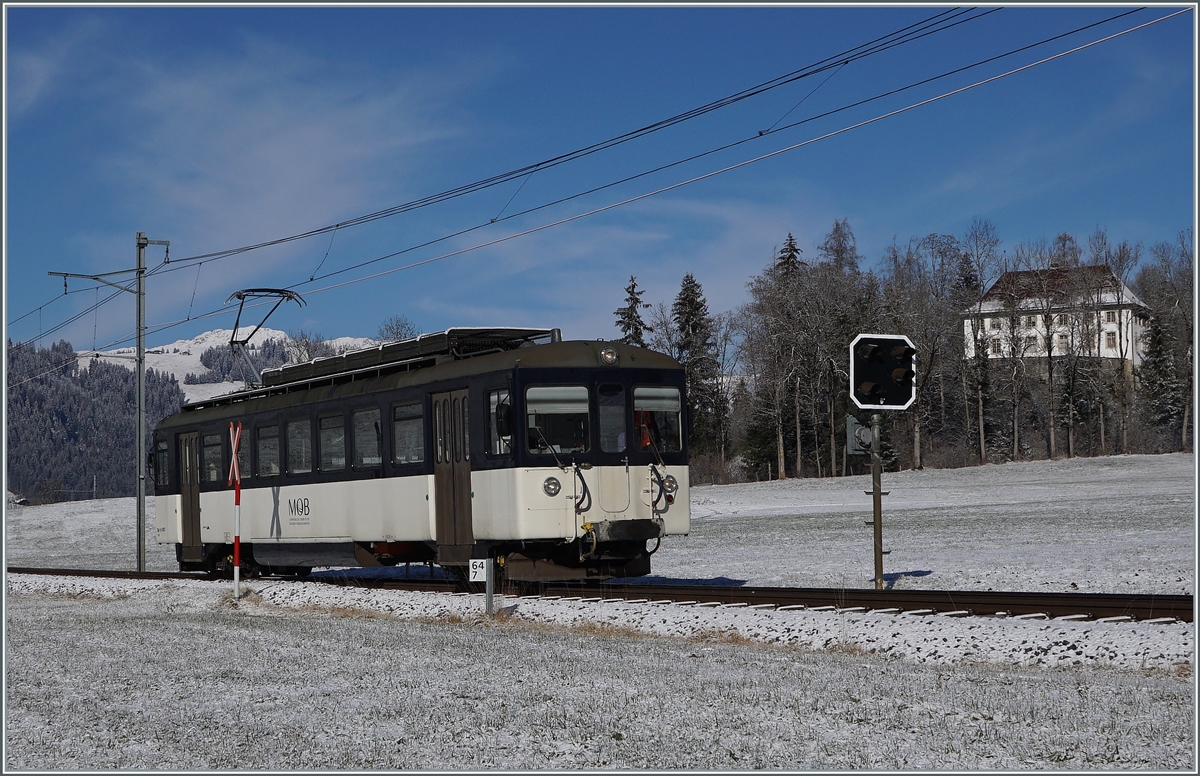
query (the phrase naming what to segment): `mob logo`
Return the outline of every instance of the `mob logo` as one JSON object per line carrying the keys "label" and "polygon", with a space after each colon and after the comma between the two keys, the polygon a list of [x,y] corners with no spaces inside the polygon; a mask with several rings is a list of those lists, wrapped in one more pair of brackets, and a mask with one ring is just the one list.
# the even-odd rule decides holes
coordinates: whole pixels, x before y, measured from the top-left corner
{"label": "mob logo", "polygon": [[289,512],[291,516],[308,516],[310,512],[309,498],[304,498],[288,499]]}

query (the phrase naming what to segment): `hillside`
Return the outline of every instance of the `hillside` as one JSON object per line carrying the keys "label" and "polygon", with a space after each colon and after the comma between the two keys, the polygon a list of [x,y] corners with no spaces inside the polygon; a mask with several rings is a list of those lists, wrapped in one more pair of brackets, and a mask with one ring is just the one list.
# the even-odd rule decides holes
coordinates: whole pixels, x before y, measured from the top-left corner
{"label": "hillside", "polygon": [[[214,329],[191,338],[160,345],[147,345],[146,364],[148,369],[154,369],[176,378],[188,402],[200,401],[243,388],[242,382],[184,384],[186,374],[202,374],[206,369],[200,359],[202,353],[209,348],[229,348],[232,329]],[[79,365],[82,370],[94,361],[118,364],[132,370],[135,347],[103,351],[99,358],[93,357],[90,351],[80,351]],[[374,340],[367,338],[339,337],[327,341],[335,349],[360,349],[379,344]],[[263,327],[250,340],[252,345],[259,346],[269,340],[285,341],[289,338],[286,332]]]}
{"label": "hillside", "polygon": [[[40,503],[94,496],[132,495],[135,485],[135,415],[134,347],[121,348],[96,354],[74,350],[70,342],[61,341],[48,348],[9,345],[7,356],[7,458],[5,463],[9,486],[17,495]],[[241,389],[244,383],[227,379],[233,359],[229,349],[230,329],[214,329],[192,338],[147,346],[147,430],[152,429],[162,418],[177,411],[183,403],[202,400]],[[257,364],[277,364],[292,355],[286,332],[261,328],[251,340]],[[377,344],[371,339],[343,337],[325,342],[333,350],[359,349]]]}

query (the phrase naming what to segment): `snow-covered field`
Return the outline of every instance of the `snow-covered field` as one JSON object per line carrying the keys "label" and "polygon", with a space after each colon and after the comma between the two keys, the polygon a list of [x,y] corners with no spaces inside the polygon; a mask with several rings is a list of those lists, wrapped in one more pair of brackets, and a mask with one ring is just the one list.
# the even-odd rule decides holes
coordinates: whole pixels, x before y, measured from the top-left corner
{"label": "snow-covered field", "polygon": [[[6,586],[7,768],[525,768],[1194,769],[1195,757],[1194,626],[767,611],[662,604],[499,598],[500,618],[485,620],[482,597],[329,588],[315,584],[255,580],[235,605],[228,583],[115,581],[9,575]],[[1168,592],[1191,592],[1195,582],[1194,456],[1173,454],[885,474],[885,538],[889,583],[907,587]],[[656,578],[867,587],[872,575],[867,478],[696,488],[692,536],[667,540],[653,560]],[[8,565],[133,566],[133,501],[123,500],[8,509],[5,522]],[[172,569],[173,551],[149,544],[148,568]]]}
{"label": "snow-covered field", "polygon": [[[907,471],[883,475],[884,517],[885,579],[900,588],[1167,593],[1191,593],[1195,584],[1196,550],[1195,457],[1189,454],[1028,462],[947,470]],[[669,540],[653,564],[655,575],[686,578],[724,576],[755,585],[868,587],[874,577],[871,517],[870,476],[694,488],[693,492],[693,533],[687,538]]]}

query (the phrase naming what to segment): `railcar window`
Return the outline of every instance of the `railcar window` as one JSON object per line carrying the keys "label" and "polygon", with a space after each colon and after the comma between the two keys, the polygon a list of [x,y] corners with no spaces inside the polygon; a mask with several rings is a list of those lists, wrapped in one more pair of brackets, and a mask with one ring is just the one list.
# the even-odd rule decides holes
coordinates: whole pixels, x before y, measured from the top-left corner
{"label": "railcar window", "polygon": [[279,476],[280,470],[279,430],[277,425],[258,427],[257,434],[257,476],[262,477]]}
{"label": "railcar window", "polygon": [[345,429],[344,418],[340,415],[319,417],[319,437],[320,467],[321,471],[334,471],[344,469],[346,460],[345,451]]}
{"label": "railcar window", "polygon": [[165,441],[157,441],[155,446],[156,452],[155,481],[156,488],[165,488],[169,485],[168,470],[168,443]]}
{"label": "railcar window", "polygon": [[599,430],[601,451],[609,453],[625,452],[627,442],[624,386],[617,384],[601,384],[598,390]]}
{"label": "railcar window", "polygon": [[448,451],[447,420],[446,401],[434,401],[434,427],[435,463],[449,462]]}
{"label": "railcar window", "polygon": [[224,480],[222,469],[223,448],[221,434],[205,434],[203,438],[202,465],[203,482],[218,482]]}
{"label": "railcar window", "polygon": [[237,454],[239,471],[240,476],[244,480],[252,476],[250,465],[250,451],[249,428],[243,424],[242,438],[239,441]]}
{"label": "railcar window", "polygon": [[453,461],[461,461],[460,428],[459,399],[453,399],[450,423],[451,434],[449,451]]}
{"label": "railcar window", "polygon": [[313,462],[311,432],[311,421],[306,418],[287,422],[287,469],[290,474],[308,473],[312,471]]}
{"label": "railcar window", "polygon": [[396,464],[416,463],[424,461],[424,443],[423,405],[418,403],[398,406],[393,409],[394,453],[394,460]]}
{"label": "railcar window", "polygon": [[488,432],[489,455],[511,455],[511,439],[512,417],[510,395],[508,389],[492,390],[488,394],[489,419]]}
{"label": "railcar window", "polygon": [[589,409],[588,389],[584,386],[532,386],[526,389],[527,432],[529,452],[542,454],[584,452],[590,450]]}
{"label": "railcar window", "polygon": [[681,403],[679,389],[672,387],[634,387],[634,430],[638,451],[645,451],[655,449],[659,452],[679,452],[681,448]]}
{"label": "railcar window", "polygon": [[354,461],[354,468],[363,468],[378,467],[381,463],[381,437],[380,412],[378,408],[354,411],[352,418]]}

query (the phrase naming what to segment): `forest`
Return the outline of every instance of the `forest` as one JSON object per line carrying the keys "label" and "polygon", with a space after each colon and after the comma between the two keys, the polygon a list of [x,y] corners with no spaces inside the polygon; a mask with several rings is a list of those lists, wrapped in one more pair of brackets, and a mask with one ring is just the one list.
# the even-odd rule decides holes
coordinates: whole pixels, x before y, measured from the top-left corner
{"label": "forest", "polygon": [[[1193,233],[1189,230],[1149,246],[1111,241],[1102,229],[1080,241],[1066,233],[1004,250],[995,224],[976,218],[962,236],[932,234],[890,244],[872,268],[866,268],[848,220],[839,218],[807,256],[791,233],[765,258],[761,271],[747,280],[748,301],[737,309],[712,313],[696,276],[686,274],[671,304],[645,302],[635,276],[630,278],[614,321],[623,341],[668,353],[684,364],[688,384],[692,481],[697,484],[856,474],[867,470],[867,458],[847,453],[846,418],[870,419],[849,400],[849,344],[858,333],[907,334],[917,350],[916,402],[908,410],[883,412],[884,464],[893,468],[952,467],[1044,458],[1180,451],[1193,449]],[[7,342],[7,487],[36,503],[133,495],[136,489],[134,465],[135,382],[132,370],[97,360],[80,369],[70,342],[61,341],[45,349]],[[1068,277],[1111,277],[1138,299],[1145,330],[1137,344],[1142,360],[1101,357],[1085,348],[1069,347],[1037,355],[1017,336],[999,353],[991,350],[981,314],[983,296],[1011,271],[1033,278],[1089,267]],[[320,333],[301,331],[257,347],[249,354],[258,369],[334,353]],[[147,429],[178,409],[185,398],[174,376],[147,370]],[[206,372],[184,376],[189,385],[242,378],[228,348],[211,348],[200,357]],[[1050,308],[1030,308],[1015,297],[1000,313],[1012,321],[1045,321],[1047,342],[1052,340]],[[1098,304],[1094,288],[1056,288],[1055,310]],[[420,328],[398,314],[379,325],[380,341],[414,336]]]}
{"label": "forest", "polygon": [[[7,459],[7,489],[34,503],[129,496],[136,492],[135,426],[136,404],[135,373],[127,368],[95,359],[80,369],[72,344],[62,340],[47,349],[7,341]],[[319,333],[302,330],[289,333],[285,340],[269,339],[248,349],[249,360],[259,370],[335,354],[339,350]],[[150,450],[150,433],[161,419],[178,411],[185,399],[176,377],[150,369],[146,373],[146,450]],[[185,375],[184,385],[245,380],[243,369],[228,347],[209,347],[199,356],[205,372]],[[379,325],[379,340],[393,340],[417,335],[416,326],[403,315],[394,315]]]}
{"label": "forest", "polygon": [[[614,317],[622,340],[675,355],[687,372],[692,431],[692,480],[697,483],[847,475],[867,471],[867,457],[847,454],[845,432],[848,415],[867,423],[870,415],[850,402],[848,345],[858,333],[907,334],[917,350],[916,402],[909,410],[883,412],[885,463],[892,468],[953,467],[1031,459],[1192,450],[1194,234],[1189,230],[1150,246],[1112,241],[1102,228],[1081,240],[1068,233],[1004,249],[995,224],[977,217],[963,235],[932,234],[889,245],[872,270],[864,268],[849,221],[840,218],[808,256],[790,233],[747,284],[749,300],[738,309],[712,313],[696,277],[686,274],[671,305],[646,302],[634,276]],[[980,312],[983,296],[1011,271],[1025,278],[1108,278],[1109,291],[1127,289],[1146,330],[1137,344],[1143,359],[1103,357],[1084,347],[1028,349],[1035,338],[1011,337],[1001,353],[991,350]],[[1061,288],[1062,283],[1029,301],[1011,293],[1002,312],[1014,325],[1045,321],[1050,342],[1053,322],[1089,320],[1089,305],[1099,305],[1097,288]]]}
{"label": "forest", "polygon": [[[34,503],[134,495],[137,489],[135,464],[136,384],[134,371],[120,365],[94,360],[80,369],[71,343],[62,340],[46,350],[7,342],[7,488]],[[177,411],[185,397],[173,376],[151,369],[146,372],[147,451],[151,431],[162,418]]]}

